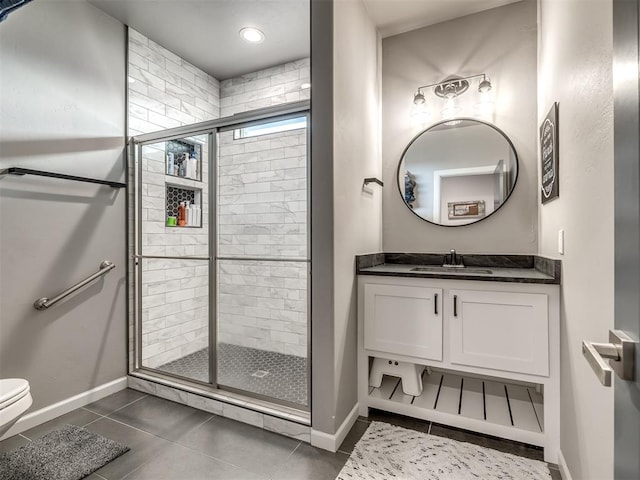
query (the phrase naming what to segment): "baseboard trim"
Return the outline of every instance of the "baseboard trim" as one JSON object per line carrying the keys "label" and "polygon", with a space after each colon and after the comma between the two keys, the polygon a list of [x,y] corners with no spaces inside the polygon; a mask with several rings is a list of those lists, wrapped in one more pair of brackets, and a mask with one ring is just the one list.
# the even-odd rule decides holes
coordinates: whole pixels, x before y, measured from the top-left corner
{"label": "baseboard trim", "polygon": [[347,416],[334,435],[312,429],[311,430],[311,445],[315,447],[334,452],[336,452],[355,423],[358,418],[359,406],[357,403]]}
{"label": "baseboard trim", "polygon": [[127,377],[122,377],[71,397],[51,405],[27,414],[20,418],[0,439],[2,440],[22,432],[46,422],[112,394],[127,388]]}
{"label": "baseboard trim", "polygon": [[572,477],[561,450],[559,450],[558,453],[558,466],[561,476],[563,480],[572,480]]}

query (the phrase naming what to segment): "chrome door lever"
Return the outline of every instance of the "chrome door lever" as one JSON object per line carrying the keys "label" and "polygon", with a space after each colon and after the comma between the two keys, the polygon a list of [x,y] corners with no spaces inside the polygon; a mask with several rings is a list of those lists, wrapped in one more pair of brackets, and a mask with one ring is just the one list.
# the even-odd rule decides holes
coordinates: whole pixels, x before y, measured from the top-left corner
{"label": "chrome door lever", "polygon": [[[605,386],[611,386],[611,373],[614,372],[623,380],[631,380],[634,378],[635,358],[635,346],[638,342],[632,339],[622,331],[618,330],[610,330],[609,335],[610,343],[600,343],[583,341],[582,346],[583,354],[598,377],[601,383]],[[604,358],[609,359],[609,365],[605,362]]]}

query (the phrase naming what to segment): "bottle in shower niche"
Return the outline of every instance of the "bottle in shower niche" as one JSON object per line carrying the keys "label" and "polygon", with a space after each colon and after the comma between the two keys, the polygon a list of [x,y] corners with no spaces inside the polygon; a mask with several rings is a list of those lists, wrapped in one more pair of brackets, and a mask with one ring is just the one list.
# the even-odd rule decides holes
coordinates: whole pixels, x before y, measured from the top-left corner
{"label": "bottle in shower niche", "polygon": [[191,152],[191,153],[190,157],[188,161],[189,169],[189,178],[191,178],[197,180],[197,166],[198,162],[197,161],[195,152]]}
{"label": "bottle in shower niche", "polygon": [[194,205],[194,226],[199,227],[201,227],[201,207],[198,205]]}
{"label": "bottle in shower niche", "polygon": [[167,155],[167,174],[170,175],[176,175],[174,174],[175,166],[175,156],[173,152],[168,152]]}
{"label": "bottle in shower niche", "polygon": [[187,169],[188,157],[186,153],[182,153],[184,154],[181,154],[182,160],[180,166],[180,171],[179,176],[184,177],[188,176],[187,175]]}
{"label": "bottle in shower niche", "polygon": [[193,226],[192,213],[190,202],[191,201],[185,201],[185,215],[186,221],[185,226]]}
{"label": "bottle in shower niche", "polygon": [[186,224],[186,215],[185,202],[180,202],[178,209],[178,226],[185,226]]}

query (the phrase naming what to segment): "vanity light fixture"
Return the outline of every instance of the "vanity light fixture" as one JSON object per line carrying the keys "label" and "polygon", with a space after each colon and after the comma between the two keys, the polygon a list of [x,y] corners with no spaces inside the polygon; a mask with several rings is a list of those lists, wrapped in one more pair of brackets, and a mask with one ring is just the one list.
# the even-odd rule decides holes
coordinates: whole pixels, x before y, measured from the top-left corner
{"label": "vanity light fixture", "polygon": [[263,42],[265,38],[264,33],[258,29],[253,27],[245,27],[240,30],[239,34],[241,38],[249,43],[258,44]]}
{"label": "vanity light fixture", "polygon": [[426,103],[425,90],[429,88],[433,87],[433,93],[438,97],[445,99],[445,104],[442,113],[445,118],[454,116],[459,113],[460,108],[457,104],[456,98],[466,92],[470,86],[470,80],[478,78],[480,80],[478,86],[478,93],[484,96],[491,90],[492,86],[490,80],[485,73],[465,77],[451,76],[441,82],[419,87],[414,95],[413,103],[426,111]]}

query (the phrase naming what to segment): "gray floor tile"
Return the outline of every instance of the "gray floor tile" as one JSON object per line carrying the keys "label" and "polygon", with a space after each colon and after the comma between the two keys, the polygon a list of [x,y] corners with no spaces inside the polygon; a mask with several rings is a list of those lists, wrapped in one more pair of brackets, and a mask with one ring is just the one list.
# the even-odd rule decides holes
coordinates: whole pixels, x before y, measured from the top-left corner
{"label": "gray floor tile", "polygon": [[489,448],[500,451],[504,453],[508,453],[540,461],[544,461],[543,449],[537,447],[525,444],[490,436],[433,423],[430,432],[432,435],[436,435]]}
{"label": "gray floor tile", "polygon": [[0,442],[0,453],[7,452],[26,444],[29,440],[19,435],[15,435]]}
{"label": "gray floor tile", "polygon": [[180,445],[172,444],[170,448],[164,451],[162,456],[144,465],[126,477],[126,480],[255,480],[263,480],[267,478],[217,460]]}
{"label": "gray floor tile", "polygon": [[156,436],[117,422],[109,418],[105,417],[87,426],[88,430],[120,443],[129,447],[130,451],[115,459],[99,469],[95,473],[109,480],[121,479],[125,476],[149,461],[154,461],[162,456],[164,451],[172,445],[172,443]]}
{"label": "gray floor tile", "polygon": [[100,415],[108,415],[121,408],[145,397],[148,394],[130,389],[125,389],[85,406],[84,408]]}
{"label": "gray floor tile", "polygon": [[21,433],[26,437],[32,440],[34,440],[56,429],[68,424],[83,427],[96,419],[100,418],[100,415],[81,408],[79,408],[43,424]]}
{"label": "gray floor tile", "polygon": [[205,424],[191,431],[180,439],[179,443],[183,445],[215,458],[259,474],[270,475],[284,463],[300,442],[296,440],[252,426],[221,417],[214,417]]}
{"label": "gray floor tile", "polygon": [[354,424],[352,428],[345,438],[338,450],[341,452],[349,454],[353,451],[353,449],[364,433],[369,426],[369,422],[358,419]]}
{"label": "gray floor tile", "polygon": [[334,453],[316,448],[304,443],[302,443],[272,477],[273,480],[334,480],[344,465],[350,455],[340,452]]}
{"label": "gray floor tile", "polygon": [[152,396],[148,396],[112,413],[109,417],[166,439],[175,440],[212,417],[211,414],[180,404]]}

